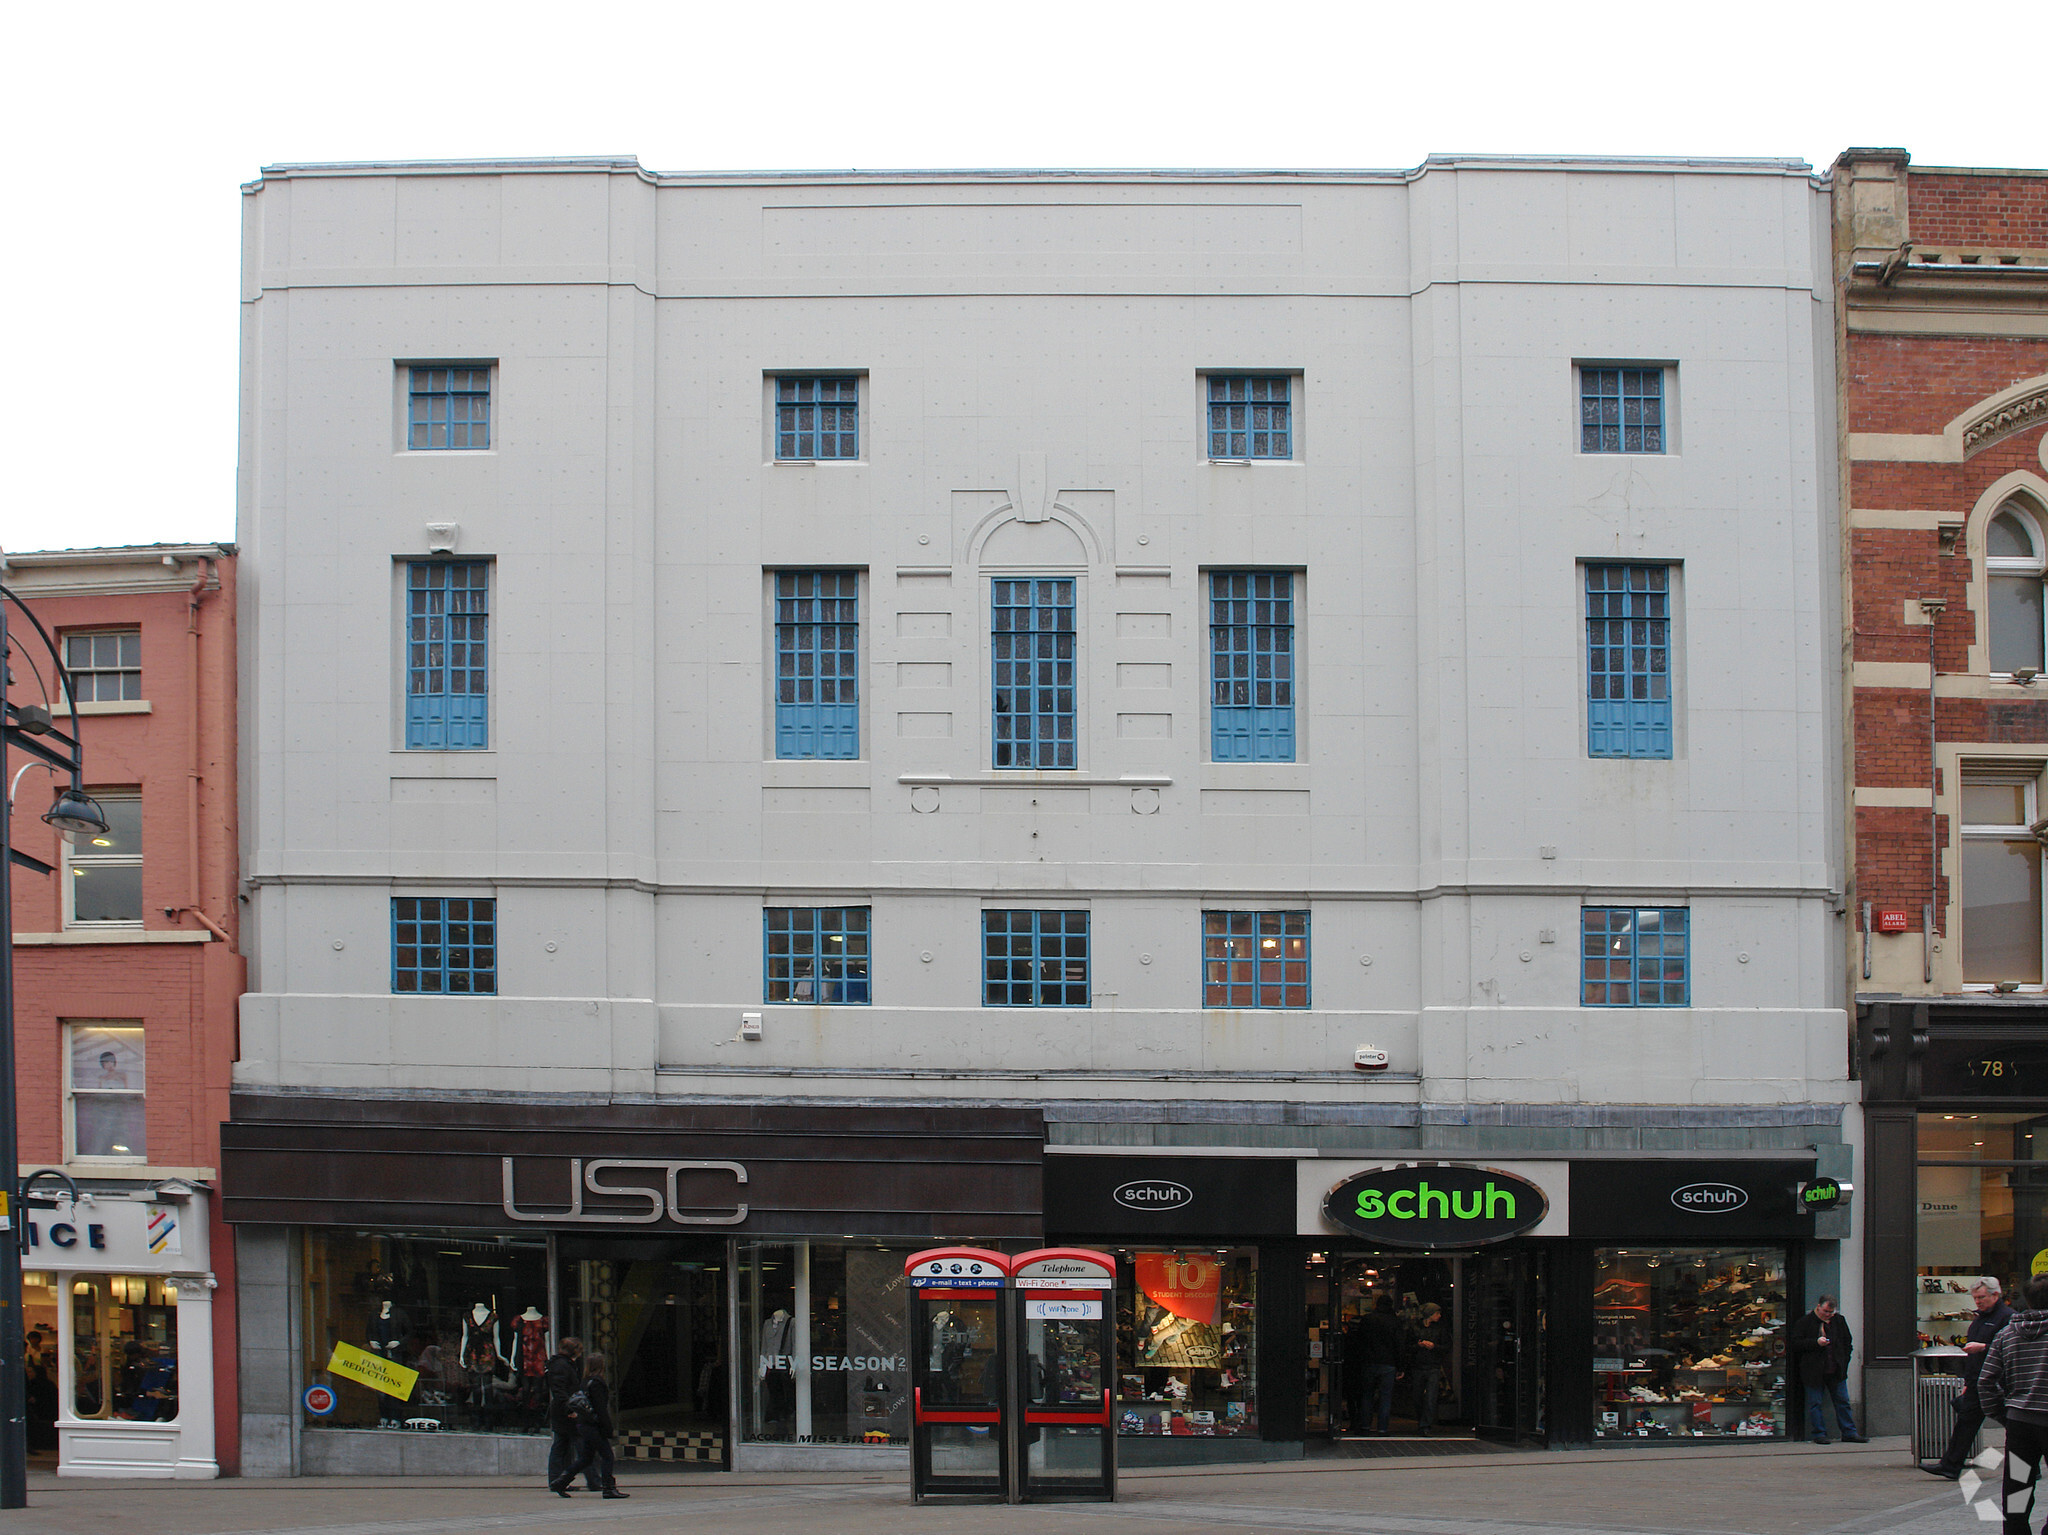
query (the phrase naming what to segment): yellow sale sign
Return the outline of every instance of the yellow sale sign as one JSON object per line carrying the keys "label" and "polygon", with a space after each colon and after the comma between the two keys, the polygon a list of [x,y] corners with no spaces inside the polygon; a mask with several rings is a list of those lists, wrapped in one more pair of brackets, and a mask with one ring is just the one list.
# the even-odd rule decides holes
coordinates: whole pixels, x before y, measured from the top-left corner
{"label": "yellow sale sign", "polygon": [[346,1342],[337,1342],[327,1366],[329,1372],[354,1380],[375,1390],[402,1400],[410,1398],[418,1378],[418,1372],[400,1365]]}

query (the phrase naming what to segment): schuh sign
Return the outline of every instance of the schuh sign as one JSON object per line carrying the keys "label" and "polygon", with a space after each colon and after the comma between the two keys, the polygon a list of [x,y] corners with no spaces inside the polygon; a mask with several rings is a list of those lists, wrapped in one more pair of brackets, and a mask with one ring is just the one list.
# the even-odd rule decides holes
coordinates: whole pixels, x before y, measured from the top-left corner
{"label": "schuh sign", "polygon": [[1537,1185],[1515,1175],[1482,1167],[1444,1164],[1391,1167],[1356,1174],[1336,1184],[1323,1204],[1325,1217],[1340,1228],[1388,1245],[1429,1249],[1475,1247],[1505,1240],[1540,1225],[1548,1211],[1547,1197]]}

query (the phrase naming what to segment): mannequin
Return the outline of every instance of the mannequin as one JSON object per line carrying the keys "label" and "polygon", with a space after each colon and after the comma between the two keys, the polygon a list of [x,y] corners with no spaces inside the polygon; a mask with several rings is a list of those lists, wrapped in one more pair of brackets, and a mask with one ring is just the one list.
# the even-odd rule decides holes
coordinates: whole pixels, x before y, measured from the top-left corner
{"label": "mannequin", "polygon": [[515,1371],[518,1377],[518,1397],[523,1406],[535,1406],[541,1401],[544,1391],[543,1383],[548,1361],[548,1318],[530,1303],[513,1321]]}
{"label": "mannequin", "polygon": [[375,1303],[366,1329],[368,1345],[372,1350],[386,1357],[396,1358],[403,1342],[410,1334],[411,1328],[409,1316],[387,1297]]}
{"label": "mannequin", "polygon": [[461,1349],[461,1363],[471,1389],[471,1401],[480,1403],[486,1400],[491,1387],[495,1385],[499,1364],[504,1357],[495,1295],[488,1302],[478,1300],[464,1316]]}
{"label": "mannequin", "polygon": [[794,1337],[793,1315],[786,1309],[777,1307],[762,1324],[756,1376],[761,1383],[760,1404],[764,1430],[770,1433],[793,1432],[795,1385],[787,1356]]}

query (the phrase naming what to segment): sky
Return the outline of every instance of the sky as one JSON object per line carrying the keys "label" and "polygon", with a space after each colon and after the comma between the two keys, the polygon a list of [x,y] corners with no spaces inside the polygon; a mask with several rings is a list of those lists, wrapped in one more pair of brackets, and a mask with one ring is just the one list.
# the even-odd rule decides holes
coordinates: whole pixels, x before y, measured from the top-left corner
{"label": "sky", "polygon": [[894,0],[777,0],[777,4],[431,4],[150,5],[117,0],[98,6],[23,5],[12,10],[0,118],[13,145],[14,215],[0,244],[16,363],[2,373],[8,472],[0,497],[0,550],[234,538],[240,187],[269,163],[631,153],[653,172],[994,167],[1404,168],[1449,152],[1780,157],[1827,167],[1847,145],[1903,145],[1917,164],[2048,166],[2048,122],[2038,95],[1996,68],[2006,50],[2040,48],[1919,5],[1577,3],[1422,5],[1037,0],[1009,6]]}

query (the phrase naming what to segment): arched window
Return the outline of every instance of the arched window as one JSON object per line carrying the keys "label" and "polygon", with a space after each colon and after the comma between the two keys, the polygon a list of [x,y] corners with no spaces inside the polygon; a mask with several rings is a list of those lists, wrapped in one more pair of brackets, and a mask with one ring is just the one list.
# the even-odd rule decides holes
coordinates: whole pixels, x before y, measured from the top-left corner
{"label": "arched window", "polygon": [[2040,522],[2030,506],[2017,494],[2003,503],[1990,521],[1986,537],[1990,672],[2009,673],[2025,667],[2038,672],[2044,667],[2044,572],[2048,572],[2048,543],[2044,543]]}

